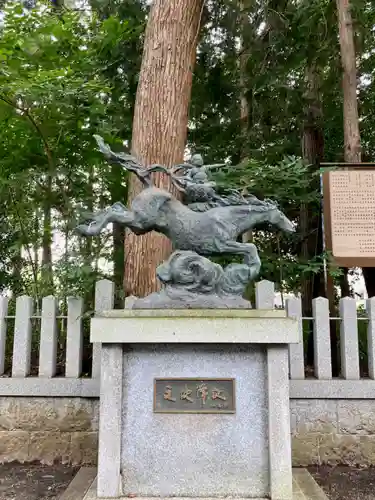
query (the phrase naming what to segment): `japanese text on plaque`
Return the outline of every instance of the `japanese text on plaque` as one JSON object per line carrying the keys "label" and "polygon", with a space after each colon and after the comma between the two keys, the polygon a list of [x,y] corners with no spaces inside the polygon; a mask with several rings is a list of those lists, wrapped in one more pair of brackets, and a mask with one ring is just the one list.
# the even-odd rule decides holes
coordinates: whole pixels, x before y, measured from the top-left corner
{"label": "japanese text on plaque", "polygon": [[179,413],[235,413],[235,398],[234,379],[155,379],[154,392],[154,412]]}

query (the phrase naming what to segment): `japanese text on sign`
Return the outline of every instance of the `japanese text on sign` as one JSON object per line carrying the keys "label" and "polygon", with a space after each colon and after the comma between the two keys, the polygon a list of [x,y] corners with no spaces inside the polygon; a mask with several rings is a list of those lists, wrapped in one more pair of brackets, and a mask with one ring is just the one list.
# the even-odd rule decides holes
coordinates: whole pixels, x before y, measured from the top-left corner
{"label": "japanese text on sign", "polygon": [[332,242],[332,252],[335,257],[349,258],[354,257],[375,257],[375,170],[368,170],[346,171],[340,170],[330,172],[330,199],[331,213],[330,226]]}

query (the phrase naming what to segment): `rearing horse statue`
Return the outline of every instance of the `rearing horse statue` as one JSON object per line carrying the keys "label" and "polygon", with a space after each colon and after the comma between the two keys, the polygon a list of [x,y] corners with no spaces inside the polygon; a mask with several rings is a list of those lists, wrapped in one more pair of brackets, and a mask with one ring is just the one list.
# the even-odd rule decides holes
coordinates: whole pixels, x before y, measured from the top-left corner
{"label": "rearing horse statue", "polygon": [[[233,264],[221,272],[223,276],[211,286],[224,292],[225,287],[235,290],[238,283],[240,289],[259,274],[261,263],[256,246],[252,243],[245,243],[238,241],[240,236],[255,227],[266,222],[276,226],[279,230],[289,233],[296,232],[293,223],[278,209],[277,205],[268,200],[261,201],[254,197],[244,197],[237,192],[226,197],[219,196],[213,188],[214,183],[200,182],[193,183],[190,178],[175,176],[176,169],[167,169],[160,165],[154,165],[148,170],[138,164],[135,159],[128,155],[113,153],[98,136],[97,141],[101,150],[109,161],[118,163],[124,168],[136,174],[145,187],[134,199],[129,209],[119,202],[104,210],[86,216],[85,222],[76,227],[77,232],[86,236],[96,236],[110,223],[116,222],[128,228],[136,234],[141,235],[153,231],[163,234],[171,240],[175,252],[189,253],[190,262],[192,252],[196,252],[198,260],[190,269],[194,270],[201,266],[203,271],[198,272],[197,280],[202,279],[202,273],[211,272],[210,266],[218,266],[205,259],[199,261],[199,256],[210,256],[226,254],[243,256],[244,265]],[[152,185],[151,174],[155,171],[160,171],[170,176],[173,183],[184,193],[189,189],[191,194],[195,186],[201,195],[198,211],[181,202],[166,190],[160,189]],[[177,264],[177,279],[174,286],[179,286],[179,272],[185,275],[185,270]],[[158,273],[160,279],[166,275],[164,271]],[[188,262],[178,258],[177,262]],[[214,206],[206,210],[205,206]],[[231,283],[230,287],[222,283]],[[212,274],[217,275],[216,269]],[[182,166],[189,167],[189,163]]]}
{"label": "rearing horse statue", "polygon": [[121,203],[116,203],[106,210],[91,215],[88,223],[79,225],[77,231],[86,236],[98,235],[108,224],[113,222],[120,223],[139,235],[154,231],[164,234],[171,240],[174,250],[190,250],[204,256],[223,254],[239,254],[244,256],[245,260],[260,267],[260,260],[255,245],[251,243],[243,243],[236,241],[242,234],[265,222],[270,223],[282,231],[291,233],[295,231],[293,224],[277,207],[269,202],[257,205],[240,205],[217,207],[204,212],[195,212],[175,198],[170,192],[154,187],[148,187],[135,197],[129,210]]}

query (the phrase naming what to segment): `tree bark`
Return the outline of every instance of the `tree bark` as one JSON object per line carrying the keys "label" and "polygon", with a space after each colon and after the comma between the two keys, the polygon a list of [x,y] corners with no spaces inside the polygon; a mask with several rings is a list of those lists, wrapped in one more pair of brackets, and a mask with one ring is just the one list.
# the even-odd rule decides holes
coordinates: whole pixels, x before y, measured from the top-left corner
{"label": "tree bark", "polygon": [[[121,293],[124,276],[124,255],[125,233],[125,229],[121,224],[113,223],[113,232],[112,230],[113,240],[112,256],[113,262],[113,278],[115,285],[115,297],[114,304],[116,308],[123,308],[123,297]],[[113,204],[119,200],[127,200],[127,184],[124,185],[124,174],[122,169],[119,169],[114,166],[111,173],[111,179],[109,184],[109,188],[111,199],[111,204]],[[128,175],[126,180],[130,179]]]}
{"label": "tree bark", "polygon": [[361,162],[361,151],[357,94],[357,82],[356,59],[354,40],[353,25],[349,0],[337,0],[337,9],[339,24],[339,34],[341,53],[341,58],[343,73],[342,79],[343,95],[344,136],[344,156],[345,162]]}
{"label": "tree bark", "polygon": [[[203,4],[203,0],[154,0],[146,29],[144,50],[135,106],[132,137],[132,154],[143,164],[147,166],[153,163],[159,163],[170,166],[183,160],[187,136],[188,114],[191,93],[192,79]],[[171,253],[171,245],[166,237],[153,233],[138,237],[128,231],[125,240],[125,262],[124,287],[126,295],[144,296],[160,288],[155,273],[156,268]],[[173,192],[169,178],[160,174],[154,176],[154,185]],[[129,190],[128,204],[141,189],[138,179],[131,175]]]}
{"label": "tree bark", "polygon": [[51,200],[52,196],[52,178],[49,173],[46,185],[46,192],[43,204],[43,223],[42,246],[42,277],[44,293],[46,294],[53,294],[53,281],[52,258],[52,204]]}
{"label": "tree bark", "polygon": [[15,298],[24,293],[22,275],[23,263],[21,247],[16,249],[11,259],[12,271],[12,293]]}
{"label": "tree bark", "polygon": [[[323,112],[320,92],[321,78],[319,71],[314,63],[310,63],[306,68],[305,117],[302,134],[302,155],[306,163],[310,165],[311,172],[314,173],[319,169],[319,163],[323,160],[324,150],[324,139],[322,127]],[[323,247],[321,213],[321,207],[314,204],[302,204],[300,210],[300,231],[302,240],[301,247],[301,255],[305,262],[322,253]],[[302,280],[302,294],[303,310],[304,316],[311,317],[312,299],[320,295],[324,296],[324,282],[323,275],[317,274]],[[318,177],[314,176],[315,180],[312,189],[319,190],[319,182]]]}
{"label": "tree bark", "polygon": [[[343,91],[344,143],[344,161],[355,163],[361,162],[361,149],[358,106],[357,93],[357,79],[356,58],[354,34],[353,23],[349,0],[336,0],[338,17],[342,67],[343,71],[342,85]],[[368,297],[375,296],[375,268],[363,268],[362,271],[366,286]]]}
{"label": "tree bark", "polygon": [[[248,135],[250,124],[250,108],[251,108],[248,97],[247,66],[250,49],[249,42],[251,26],[249,19],[249,9],[251,0],[241,0],[239,3],[240,15],[239,13],[240,33],[239,62],[239,76],[240,98],[240,112],[241,134],[241,146],[240,157],[242,162],[248,160],[248,145],[249,139]],[[244,243],[251,242],[253,238],[253,234],[252,231],[248,231],[242,235],[242,240]],[[245,189],[243,194],[247,194]]]}
{"label": "tree bark", "polygon": [[[324,154],[324,139],[322,127],[323,114],[320,87],[321,87],[321,75],[315,63],[311,62],[306,66],[305,77],[306,86],[305,95],[304,123],[302,133],[302,156],[306,163],[310,165],[311,174],[317,171]],[[300,205],[300,215],[301,253],[302,260],[306,263],[311,259],[323,252],[323,240],[321,214],[321,207],[314,203]],[[313,273],[307,276],[303,276],[301,282],[302,309],[304,317],[312,317],[312,298],[325,295],[324,277],[323,273]],[[306,359],[309,365],[313,364],[314,358],[314,348],[312,331],[309,331]],[[319,178],[315,176],[311,179],[316,179],[315,184],[310,187],[319,190]]]}

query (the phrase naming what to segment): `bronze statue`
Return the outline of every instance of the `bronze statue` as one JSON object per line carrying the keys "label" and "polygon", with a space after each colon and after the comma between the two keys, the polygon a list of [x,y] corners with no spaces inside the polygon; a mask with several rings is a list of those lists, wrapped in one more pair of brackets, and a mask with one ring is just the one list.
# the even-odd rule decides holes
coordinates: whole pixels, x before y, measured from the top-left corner
{"label": "bronze statue", "polygon": [[[265,222],[272,224],[282,231],[289,233],[295,232],[293,223],[278,209],[277,205],[269,200],[262,201],[253,196],[244,197],[238,191],[232,191],[227,195],[219,195],[216,190],[216,184],[208,179],[207,169],[224,166],[221,164],[204,167],[201,155],[194,155],[189,163],[180,164],[168,169],[161,165],[153,165],[146,169],[131,156],[112,152],[100,137],[96,137],[100,149],[108,160],[119,164],[125,169],[134,173],[140,180],[145,188],[133,199],[130,209],[118,202],[107,209],[87,216],[85,221],[76,228],[79,233],[86,236],[98,235],[109,223],[116,222],[122,224],[138,235],[152,231],[156,231],[165,235],[171,240],[174,251],[170,258],[157,269],[157,275],[165,286],[162,291],[137,301],[133,307],[167,307],[168,302],[170,307],[196,307],[199,303],[203,307],[251,307],[241,296],[248,282],[254,280],[259,273],[261,262],[255,244],[238,241],[242,234]],[[170,176],[172,183],[183,193],[183,202],[179,201],[168,191],[154,187],[152,181],[152,172],[162,172]],[[224,254],[243,255],[244,264],[230,264],[225,270],[205,257]]]}

